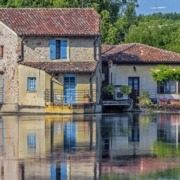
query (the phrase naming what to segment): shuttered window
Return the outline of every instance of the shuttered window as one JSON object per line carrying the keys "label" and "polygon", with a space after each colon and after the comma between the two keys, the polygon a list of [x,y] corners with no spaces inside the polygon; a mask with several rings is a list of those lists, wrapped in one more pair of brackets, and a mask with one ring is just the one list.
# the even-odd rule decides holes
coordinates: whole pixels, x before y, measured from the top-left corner
{"label": "shuttered window", "polygon": [[64,39],[57,40],[53,39],[54,40],[50,40],[50,58],[51,60],[60,59],[67,59],[68,57],[68,40]]}
{"label": "shuttered window", "polygon": [[29,91],[33,91],[31,92],[36,91],[36,77],[28,77],[27,80],[27,90]]}
{"label": "shuttered window", "polygon": [[0,48],[0,58],[3,58],[4,50],[4,46],[1,45]]}

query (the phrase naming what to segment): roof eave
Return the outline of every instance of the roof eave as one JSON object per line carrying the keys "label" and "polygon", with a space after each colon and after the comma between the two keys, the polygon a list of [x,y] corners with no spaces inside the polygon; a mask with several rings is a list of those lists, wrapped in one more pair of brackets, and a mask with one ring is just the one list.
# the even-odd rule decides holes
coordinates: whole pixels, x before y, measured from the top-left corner
{"label": "roof eave", "polygon": [[[112,60],[113,64],[120,65],[133,65],[131,64],[135,65],[133,64],[142,65],[158,65],[162,64],[169,65],[180,65],[180,61],[178,62],[170,62],[164,61],[150,62],[134,62],[136,61],[122,62],[113,61]],[[103,62],[109,62],[107,60],[103,60]]]}
{"label": "roof eave", "polygon": [[16,33],[21,37],[33,37],[31,36],[36,37],[46,37],[44,36],[49,37],[59,37],[57,36],[64,37],[90,37],[101,36],[101,34],[100,33],[90,34],[30,34]]}

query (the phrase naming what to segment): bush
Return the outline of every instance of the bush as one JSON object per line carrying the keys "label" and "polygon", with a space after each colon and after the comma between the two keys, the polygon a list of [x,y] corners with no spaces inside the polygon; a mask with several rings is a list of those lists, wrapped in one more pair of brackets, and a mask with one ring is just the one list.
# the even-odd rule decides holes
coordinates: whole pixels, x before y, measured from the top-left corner
{"label": "bush", "polygon": [[103,88],[103,92],[110,96],[113,96],[114,92],[114,86],[109,84],[110,85],[108,85]]}
{"label": "bush", "polygon": [[121,87],[120,85],[120,91],[121,91],[123,95],[128,95],[132,92],[132,88],[130,86],[126,85],[122,85]]}
{"label": "bush", "polygon": [[139,106],[142,107],[147,107],[152,105],[152,102],[150,98],[149,92],[145,91],[143,91],[141,96],[138,97],[139,102]]}

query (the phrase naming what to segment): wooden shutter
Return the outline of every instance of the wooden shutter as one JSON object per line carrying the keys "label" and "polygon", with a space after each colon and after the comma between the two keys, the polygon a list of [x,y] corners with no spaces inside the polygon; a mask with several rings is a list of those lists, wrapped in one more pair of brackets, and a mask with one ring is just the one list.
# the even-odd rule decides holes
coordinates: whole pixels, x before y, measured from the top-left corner
{"label": "wooden shutter", "polygon": [[50,40],[50,59],[52,60],[56,59],[56,40],[52,39],[54,40]]}
{"label": "wooden shutter", "polygon": [[62,59],[67,59],[67,47],[68,45],[67,40],[61,40],[61,44],[60,57]]}

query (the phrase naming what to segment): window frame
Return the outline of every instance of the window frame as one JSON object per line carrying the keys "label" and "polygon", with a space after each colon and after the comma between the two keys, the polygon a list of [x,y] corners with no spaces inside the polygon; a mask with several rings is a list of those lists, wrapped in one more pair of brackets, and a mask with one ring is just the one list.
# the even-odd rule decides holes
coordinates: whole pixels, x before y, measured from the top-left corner
{"label": "window frame", "polygon": [[[35,77],[30,76],[32,77],[27,77],[27,91],[30,92],[36,92],[37,90],[37,78]],[[34,84],[35,82],[34,87],[32,90],[29,86],[29,83],[30,79],[34,79],[35,80]]]}

